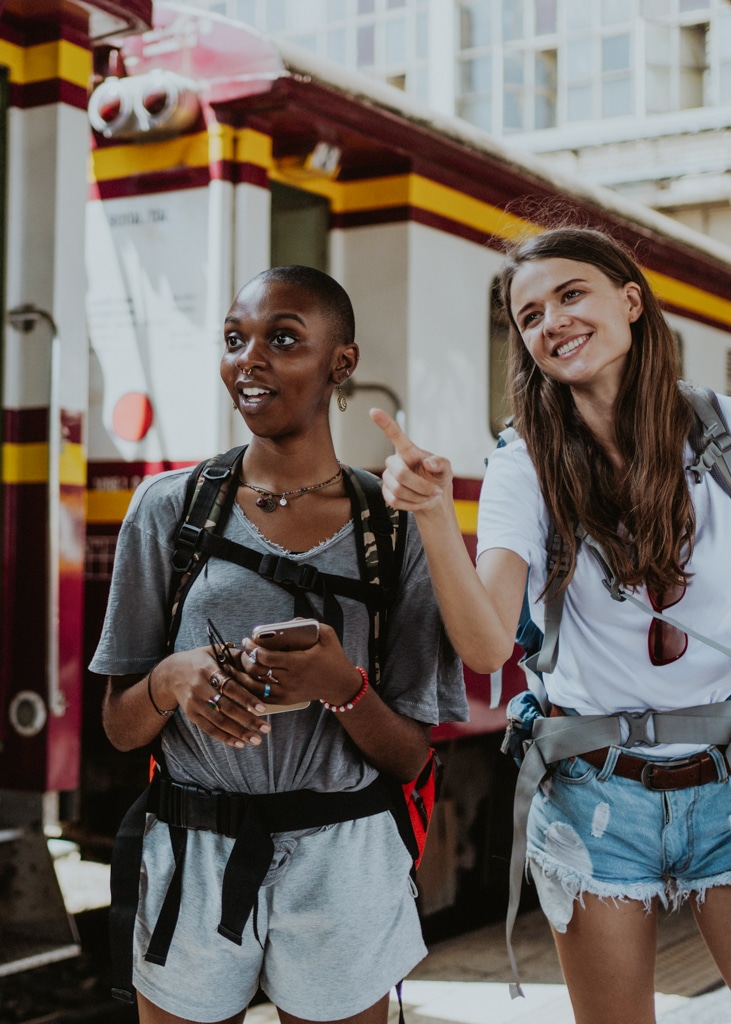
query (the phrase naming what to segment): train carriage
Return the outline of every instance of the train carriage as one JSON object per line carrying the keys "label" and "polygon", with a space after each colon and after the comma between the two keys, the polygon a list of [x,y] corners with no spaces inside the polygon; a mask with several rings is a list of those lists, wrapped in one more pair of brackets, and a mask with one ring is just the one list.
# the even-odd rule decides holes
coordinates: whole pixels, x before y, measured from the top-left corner
{"label": "train carriage", "polygon": [[[186,465],[245,440],[245,428],[227,403],[218,376],[220,325],[236,288],[269,265],[298,262],[328,270],[354,299],[362,361],[349,389],[347,414],[333,417],[339,455],[346,461],[379,471],[388,449],[366,413],[376,403],[395,413],[420,445],[450,456],[456,472],[454,496],[466,544],[473,553],[482,468],[505,416],[505,330],[493,291],[504,241],[539,230],[560,210],[610,231],[637,251],[681,344],[685,377],[726,392],[731,348],[731,250],[642,207],[547,170],[539,161],[516,155],[464,122],[436,116],[398,91],[331,65],[223,18],[156,2],[152,28],[100,41],[94,50],[94,84],[83,129],[75,107],[74,131],[55,143],[58,168],[83,191],[82,164],[89,148],[85,238],[81,238],[79,204],[67,209],[60,196],[7,216],[6,309],[23,304],[33,292],[12,285],[10,253],[21,253],[55,222],[54,291],[40,292],[28,331],[52,335],[41,355],[24,341],[22,316],[6,327],[3,465],[5,608],[21,594],[14,616],[4,615],[1,693],[5,709],[0,769],[6,790],[80,793],[80,802],[63,801],[60,813],[101,850],[146,770],[145,758],[111,752],[99,726],[100,680],[82,673],[99,634],[119,526],[136,484],[150,472]],[[485,894],[501,905],[508,848],[512,764],[498,754],[506,698],[524,684],[515,658],[492,679],[467,672],[472,722],[436,731],[450,767],[420,879],[424,920],[480,920]],[[46,497],[26,516],[36,484],[51,493],[47,554],[40,554],[37,532]],[[41,631],[27,608],[41,597],[39,583],[61,603]],[[33,161],[27,147],[11,162],[10,211]],[[56,351],[67,396],[51,392],[50,350]],[[27,769],[37,750],[69,774]],[[84,592],[63,580],[81,580],[79,549],[85,539]],[[36,732],[17,728],[19,707]],[[26,481],[33,458],[48,466]],[[28,582],[31,553],[42,569]],[[65,433],[53,435],[56,416]]]}

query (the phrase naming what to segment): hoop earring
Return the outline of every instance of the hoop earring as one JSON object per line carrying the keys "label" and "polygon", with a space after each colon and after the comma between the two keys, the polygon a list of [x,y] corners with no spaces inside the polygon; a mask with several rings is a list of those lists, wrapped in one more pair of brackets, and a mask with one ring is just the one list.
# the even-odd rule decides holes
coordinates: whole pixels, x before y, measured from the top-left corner
{"label": "hoop earring", "polygon": [[336,385],[337,397],[337,404],[338,408],[341,412],[345,412],[347,408],[347,398],[343,392],[340,384]]}

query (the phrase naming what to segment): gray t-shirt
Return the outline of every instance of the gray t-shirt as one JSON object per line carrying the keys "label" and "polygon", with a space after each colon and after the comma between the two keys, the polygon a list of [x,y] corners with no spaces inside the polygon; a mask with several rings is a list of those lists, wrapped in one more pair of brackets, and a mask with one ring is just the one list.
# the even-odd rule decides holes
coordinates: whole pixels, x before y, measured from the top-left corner
{"label": "gray t-shirt", "polygon": [[[304,710],[271,715],[272,730],[259,747],[233,748],[215,740],[193,725],[179,708],[163,730],[163,748],[169,773],[177,780],[235,792],[262,793],[308,788],[320,791],[358,790],[378,774],[348,737],[335,715],[315,700]],[[104,676],[146,673],[164,656],[169,620],[172,538],[184,508],[185,487],[191,470],[184,469],[156,475],[138,487],[120,533],[103,633],[89,669]],[[468,720],[461,664],[444,633],[418,532],[410,516],[399,590],[389,613],[380,695],[397,712],[425,723]],[[237,565],[213,557],[208,560],[185,599],[175,651],[208,645],[206,618],[211,618],[225,639],[238,643],[259,624],[293,617],[293,598],[282,588]],[[293,554],[266,540],[235,503],[222,535],[256,550],[278,554],[318,567],[320,571],[359,578],[355,532],[351,521],[334,536],[308,552]],[[353,664],[368,666],[369,618],[363,603],[338,596],[344,614],[344,649]],[[313,606],[320,612],[319,597],[309,594]]]}

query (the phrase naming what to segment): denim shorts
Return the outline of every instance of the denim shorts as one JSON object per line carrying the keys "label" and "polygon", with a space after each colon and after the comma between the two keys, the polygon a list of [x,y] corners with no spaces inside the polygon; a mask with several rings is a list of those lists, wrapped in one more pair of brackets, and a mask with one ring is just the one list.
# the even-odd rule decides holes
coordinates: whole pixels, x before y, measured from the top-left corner
{"label": "denim shorts", "polygon": [[426,955],[410,872],[412,862],[390,812],[383,813],[306,832],[274,834],[275,856],[238,946],[219,934],[222,876],[234,840],[206,831],[189,831],[185,860],[180,914],[164,967],[143,959],[174,865],[168,826],[149,816],[145,834],[138,914],[135,929],[133,984],[145,997],[171,1014],[201,1022],[220,1021],[245,1009],[259,987],[275,1005],[295,1016],[314,1021],[336,1020],[362,1012],[380,999]]}
{"label": "denim shorts", "polygon": [[533,798],[527,827],[527,857],[543,911],[556,930],[564,932],[572,914],[574,901],[589,893],[612,900],[642,900],[648,909],[656,897],[666,906],[677,907],[693,892],[701,901],[708,887],[731,884],[731,785],[724,755],[715,748],[708,748],[716,763],[720,781],[680,790],[656,791],[646,789],[641,782],[611,774],[611,760],[601,771],[577,756],[558,762]]}

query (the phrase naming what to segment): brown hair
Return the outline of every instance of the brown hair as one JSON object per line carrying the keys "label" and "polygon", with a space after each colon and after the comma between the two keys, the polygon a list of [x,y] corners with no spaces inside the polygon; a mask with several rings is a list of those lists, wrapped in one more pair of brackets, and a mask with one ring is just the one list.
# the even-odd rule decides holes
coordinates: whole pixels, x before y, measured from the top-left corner
{"label": "brown hair", "polygon": [[[646,280],[633,257],[621,245],[603,233],[587,228],[561,227],[521,242],[507,253],[501,277],[502,295],[510,326],[509,373],[515,428],[524,439],[536,470],[545,502],[559,534],[563,554],[568,557],[567,585],[574,573],[578,546],[573,528],[579,522],[603,547],[621,584],[633,588],[645,583],[660,594],[686,579],[685,569],[695,536],[695,519],[684,470],[683,453],[694,415],[678,390],[679,362],[676,341]],[[510,311],[511,284],[523,262],[560,257],[594,266],[619,287],[634,281],[641,289],[643,312],[631,326],[632,342],[616,408],[615,440],[627,468],[619,482],[607,454],[581,419],[569,387],[543,374],[530,356]]]}

